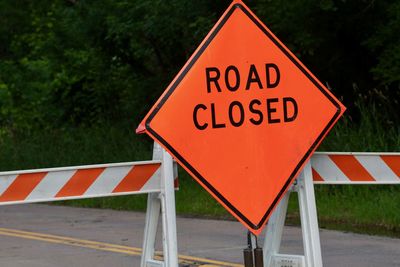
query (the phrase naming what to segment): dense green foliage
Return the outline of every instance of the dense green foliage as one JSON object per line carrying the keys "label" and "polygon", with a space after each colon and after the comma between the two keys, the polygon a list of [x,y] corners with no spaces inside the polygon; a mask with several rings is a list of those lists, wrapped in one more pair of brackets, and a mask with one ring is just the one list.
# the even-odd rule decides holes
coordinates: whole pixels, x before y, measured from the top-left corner
{"label": "dense green foliage", "polygon": [[[230,1],[187,1],[177,0],[167,1],[155,0],[133,1],[118,0],[114,1],[57,0],[53,1],[3,0],[0,5],[0,120],[2,133],[27,133],[38,130],[93,125],[107,121],[115,122],[130,121],[133,127],[163,90],[227,6]],[[388,123],[399,122],[400,42],[400,2],[384,0],[335,1],[331,0],[316,1],[298,0],[292,1],[274,0],[246,1],[267,25],[289,46],[322,81],[328,84],[350,109],[350,113],[357,123],[359,112],[353,101],[360,96],[376,105],[378,112],[390,114]]]}

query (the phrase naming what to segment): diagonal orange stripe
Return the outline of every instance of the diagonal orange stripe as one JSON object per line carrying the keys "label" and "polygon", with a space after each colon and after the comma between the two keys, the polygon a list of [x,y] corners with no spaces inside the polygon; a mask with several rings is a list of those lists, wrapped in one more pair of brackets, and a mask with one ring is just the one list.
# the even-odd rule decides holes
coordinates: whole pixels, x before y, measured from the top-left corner
{"label": "diagonal orange stripe", "polygon": [[381,156],[382,159],[395,174],[400,178],[400,156]]}
{"label": "diagonal orange stripe", "polygon": [[87,169],[77,170],[76,172],[57,194],[55,197],[62,197],[79,196],[83,195],[86,191],[93,183],[104,170],[106,168],[94,168],[92,169]]}
{"label": "diagonal orange stripe", "polygon": [[47,172],[41,172],[41,173],[19,174],[13,182],[7,189],[0,197],[0,202],[4,202],[13,201],[23,200],[29,195],[45,176],[46,176]]}
{"label": "diagonal orange stripe", "polygon": [[113,191],[113,193],[127,192],[136,191],[140,190],[144,185],[156,171],[160,166],[162,164],[149,164],[147,165],[138,165],[134,166],[131,170],[124,178],[115,188]]}
{"label": "diagonal orange stripe", "polygon": [[313,181],[324,181],[324,180],[319,174],[319,173],[312,168],[312,173]]}
{"label": "diagonal orange stripe", "polygon": [[354,156],[350,155],[329,155],[329,156],[332,160],[338,167],[350,180],[355,181],[376,181],[370,174],[357,160]]}

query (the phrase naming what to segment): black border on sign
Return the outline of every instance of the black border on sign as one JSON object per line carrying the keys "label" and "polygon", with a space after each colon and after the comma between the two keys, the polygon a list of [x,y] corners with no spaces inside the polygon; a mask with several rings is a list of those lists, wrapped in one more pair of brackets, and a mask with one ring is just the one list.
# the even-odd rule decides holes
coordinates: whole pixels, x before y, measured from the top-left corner
{"label": "black border on sign", "polygon": [[[147,119],[145,123],[146,129],[160,142],[183,164],[219,199],[251,228],[256,230],[261,228],[283,194],[294,179],[296,174],[316,147],[323,137],[333,125],[340,115],[341,111],[341,107],[339,104],[310,74],[278,41],[243,5],[238,3],[232,6],[232,7],[222,19],[200,48],[180,74],[170,88],[156,106]],[[274,200],[258,224],[254,224],[238,210],[223,196],[188,162],[165,140],[151,128],[150,124],[152,120],[186,75],[195,63],[203,53],[236,9],[242,10],[265,34],[304,74],[332,103],[337,109],[337,111],[309,149],[299,162]]]}

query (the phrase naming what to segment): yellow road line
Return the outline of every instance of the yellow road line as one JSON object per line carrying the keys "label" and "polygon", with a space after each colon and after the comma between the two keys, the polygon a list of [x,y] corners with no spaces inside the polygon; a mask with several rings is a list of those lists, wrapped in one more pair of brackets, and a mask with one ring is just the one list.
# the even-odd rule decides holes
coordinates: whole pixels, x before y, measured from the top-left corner
{"label": "yellow road line", "polygon": [[[94,241],[81,239],[62,236],[41,233],[5,228],[0,228],[0,235],[16,237],[27,239],[36,240],[45,242],[75,246],[89,248],[99,250],[119,253],[131,255],[140,256],[142,252],[142,249],[138,248],[108,243]],[[218,266],[225,267],[243,267],[243,265],[232,263],[220,261],[212,260],[204,258],[188,256],[184,255],[179,255],[179,259],[180,263],[184,263],[191,264],[199,266],[208,267],[214,267]],[[161,259],[162,252],[156,252],[157,259]]]}

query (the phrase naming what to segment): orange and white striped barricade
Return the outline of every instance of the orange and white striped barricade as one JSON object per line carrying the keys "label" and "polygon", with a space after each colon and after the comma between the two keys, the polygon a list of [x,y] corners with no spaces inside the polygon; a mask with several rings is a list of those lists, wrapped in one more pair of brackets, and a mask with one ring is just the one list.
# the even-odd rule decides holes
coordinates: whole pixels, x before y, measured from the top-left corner
{"label": "orange and white striped barricade", "polygon": [[[400,153],[380,153],[326,152],[317,152],[312,157],[310,161],[299,175],[295,183],[289,191],[282,199],[279,205],[270,218],[267,225],[264,244],[264,265],[267,267],[281,267],[285,266],[296,267],[323,267],[322,259],[317,215],[314,191],[314,184],[348,184],[352,185],[361,184],[400,184]],[[280,254],[279,251],[290,193],[294,191],[298,193],[300,215],[303,241],[304,255],[296,255]]]}
{"label": "orange and white striped barricade", "polygon": [[[175,191],[175,182],[177,175],[177,169],[170,155],[157,144],[154,144],[153,160],[146,161],[67,167],[17,171],[0,172],[0,205],[33,203],[38,202],[48,202],[64,200],[90,198],[148,193],[149,197],[144,237],[142,261],[142,267],[151,266],[178,267],[177,241],[176,234]],[[154,243],[160,211],[162,215],[164,261],[154,261]]]}

